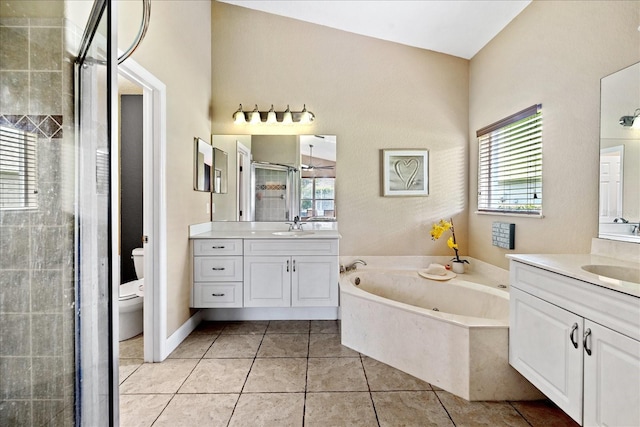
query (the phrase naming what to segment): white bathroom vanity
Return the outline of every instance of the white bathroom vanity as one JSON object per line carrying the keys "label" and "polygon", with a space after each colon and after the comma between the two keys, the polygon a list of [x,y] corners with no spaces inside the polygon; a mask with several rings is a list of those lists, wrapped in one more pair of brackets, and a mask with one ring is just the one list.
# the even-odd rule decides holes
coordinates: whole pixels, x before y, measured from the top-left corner
{"label": "white bathroom vanity", "polygon": [[215,222],[192,227],[191,238],[193,261],[193,278],[191,308],[208,309],[203,318],[210,320],[322,319],[338,319],[339,235],[336,222],[321,222],[304,224],[301,230],[289,230],[287,223],[243,222]]}
{"label": "white bathroom vanity", "polygon": [[510,255],[510,312],[509,361],[511,365],[577,422],[586,426],[639,426],[640,420],[640,264],[633,260],[624,260],[593,254],[578,255]]}

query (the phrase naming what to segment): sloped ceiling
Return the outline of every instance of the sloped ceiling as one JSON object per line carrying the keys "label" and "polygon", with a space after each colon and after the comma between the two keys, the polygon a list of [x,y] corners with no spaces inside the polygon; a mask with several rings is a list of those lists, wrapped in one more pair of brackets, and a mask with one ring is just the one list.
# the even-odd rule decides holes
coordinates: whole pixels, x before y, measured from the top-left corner
{"label": "sloped ceiling", "polygon": [[470,59],[494,37],[529,4],[532,0],[509,0],[489,1],[481,0],[419,1],[351,1],[313,0],[309,1],[293,0],[217,0],[222,2],[304,21],[358,34],[443,53],[463,58]]}

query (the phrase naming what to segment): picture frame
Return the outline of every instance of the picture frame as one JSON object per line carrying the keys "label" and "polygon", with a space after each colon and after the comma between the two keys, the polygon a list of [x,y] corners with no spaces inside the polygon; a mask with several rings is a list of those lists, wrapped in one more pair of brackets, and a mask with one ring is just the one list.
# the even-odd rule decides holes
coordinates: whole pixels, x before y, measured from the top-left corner
{"label": "picture frame", "polygon": [[381,150],[382,158],[382,196],[386,197],[393,196],[428,196],[429,192],[428,180],[429,150],[389,149]]}

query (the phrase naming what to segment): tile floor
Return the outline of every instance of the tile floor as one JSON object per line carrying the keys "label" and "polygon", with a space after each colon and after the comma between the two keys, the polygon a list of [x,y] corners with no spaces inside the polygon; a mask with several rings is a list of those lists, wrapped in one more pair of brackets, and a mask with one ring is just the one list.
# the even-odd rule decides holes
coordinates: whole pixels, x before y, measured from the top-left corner
{"label": "tile floor", "polygon": [[266,321],[262,322],[204,322],[162,363],[142,364],[142,335],[120,343],[120,423],[121,427],[166,426],[269,426],[491,426],[578,426],[572,420],[548,401],[522,402],[469,402],[341,345],[339,321]]}

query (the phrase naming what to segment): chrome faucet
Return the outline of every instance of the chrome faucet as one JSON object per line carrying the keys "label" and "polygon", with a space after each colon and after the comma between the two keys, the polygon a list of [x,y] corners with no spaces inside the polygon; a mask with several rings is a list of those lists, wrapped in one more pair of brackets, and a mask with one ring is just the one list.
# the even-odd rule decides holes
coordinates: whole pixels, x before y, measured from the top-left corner
{"label": "chrome faucet", "polygon": [[357,264],[361,264],[366,266],[368,264],[364,261],[359,259],[346,266],[341,265],[340,268],[340,272],[346,272],[353,271],[357,269]]}
{"label": "chrome faucet", "polygon": [[622,217],[618,217],[613,220],[614,223],[618,223],[619,222],[627,224],[629,221]]}
{"label": "chrome faucet", "polygon": [[301,223],[300,220],[299,216],[295,216],[294,218],[294,222],[292,223],[285,223],[289,225],[289,231],[297,230],[302,231],[303,231],[302,225],[307,224],[305,223]]}

